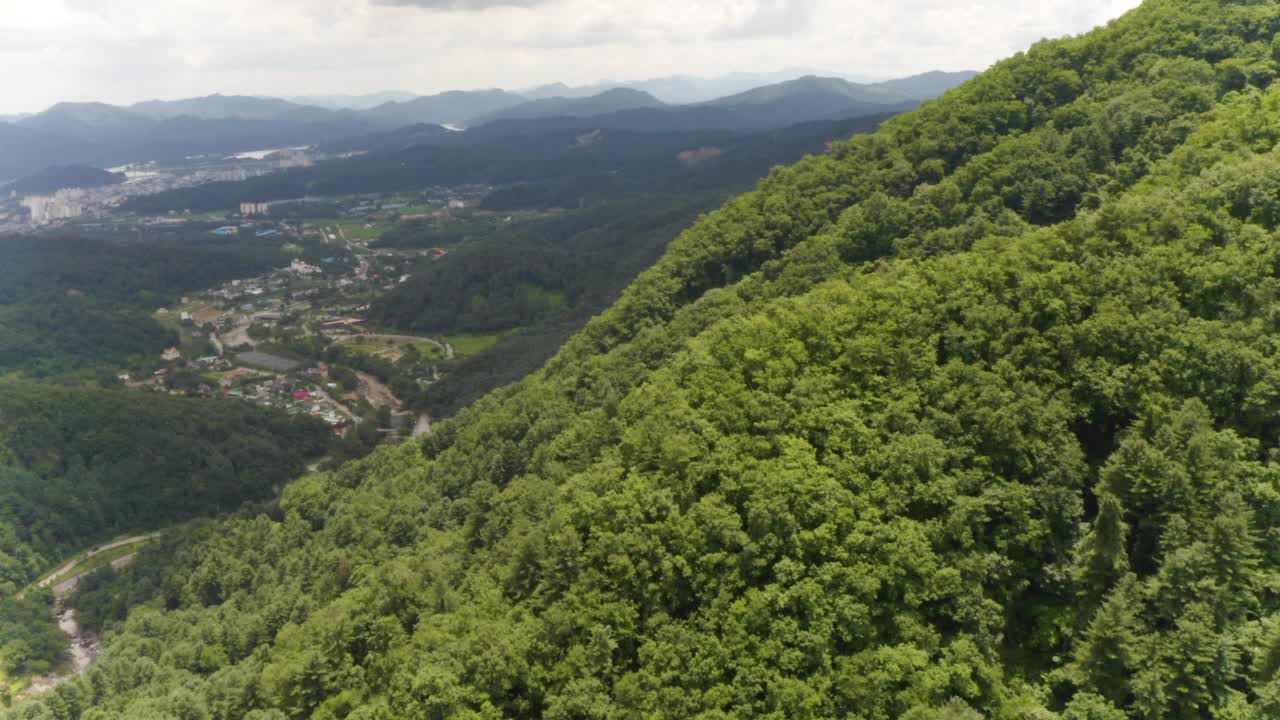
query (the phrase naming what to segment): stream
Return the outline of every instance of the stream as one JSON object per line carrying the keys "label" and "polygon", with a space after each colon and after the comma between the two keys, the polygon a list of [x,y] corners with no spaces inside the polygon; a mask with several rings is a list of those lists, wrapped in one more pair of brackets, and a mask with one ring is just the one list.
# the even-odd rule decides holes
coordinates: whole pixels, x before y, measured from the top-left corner
{"label": "stream", "polygon": [[[57,579],[52,588],[55,601],[54,610],[56,614],[58,627],[68,638],[68,660],[56,670],[44,675],[33,677],[16,699],[23,700],[44,694],[87,670],[97,660],[101,647],[100,639],[95,632],[82,628],[77,619],[75,609],[67,605],[68,600],[74,592],[80,578],[97,569],[97,567],[68,578],[60,578],[56,575],[39,585],[43,586]],[[122,545],[148,540],[158,536],[154,535],[131,538],[98,548],[88,557]],[[111,566],[117,570],[126,567],[137,557],[136,551],[110,561]],[[79,561],[72,561],[61,572],[68,572]]]}

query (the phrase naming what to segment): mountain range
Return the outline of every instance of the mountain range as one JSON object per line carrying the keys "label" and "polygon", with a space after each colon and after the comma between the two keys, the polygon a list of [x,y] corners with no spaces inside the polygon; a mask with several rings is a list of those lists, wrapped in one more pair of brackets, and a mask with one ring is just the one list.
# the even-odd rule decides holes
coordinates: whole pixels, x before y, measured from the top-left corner
{"label": "mountain range", "polygon": [[585,95],[566,87],[563,95],[544,96],[550,89],[522,94],[502,90],[454,91],[409,99],[395,93],[365,97],[360,104],[371,105],[374,99],[393,98],[360,110],[304,104],[286,99],[218,94],[175,101],[146,101],[123,107],[101,103],[60,103],[40,113],[0,123],[0,178],[22,176],[50,166],[81,164],[105,166],[144,161],[170,161],[193,155],[225,153],[280,146],[317,144],[374,135],[416,125],[484,128],[489,134],[510,135],[566,126],[565,118],[600,118],[601,126],[638,132],[708,130],[759,131],[803,122],[902,112],[964,80],[972,73],[933,73],[884,83],[860,84],[837,78],[804,77],[696,103],[672,104],[643,89],[616,87]]}

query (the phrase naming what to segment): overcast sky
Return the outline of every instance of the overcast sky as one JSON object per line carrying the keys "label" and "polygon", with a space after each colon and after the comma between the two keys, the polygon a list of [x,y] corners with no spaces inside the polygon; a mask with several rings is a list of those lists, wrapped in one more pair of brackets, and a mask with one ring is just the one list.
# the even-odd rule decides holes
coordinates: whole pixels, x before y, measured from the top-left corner
{"label": "overcast sky", "polygon": [[1136,0],[988,0],[979,3],[938,0],[0,0],[0,112],[36,111],[62,100],[125,103],[154,98],[170,99],[214,93],[286,95],[371,92],[392,89],[423,93],[486,87],[520,88],[553,81],[635,80],[677,74],[715,75],[735,71],[774,71],[798,66],[863,77],[894,77],[932,69],[982,69],[1042,38],[1083,32],[1139,4]]}

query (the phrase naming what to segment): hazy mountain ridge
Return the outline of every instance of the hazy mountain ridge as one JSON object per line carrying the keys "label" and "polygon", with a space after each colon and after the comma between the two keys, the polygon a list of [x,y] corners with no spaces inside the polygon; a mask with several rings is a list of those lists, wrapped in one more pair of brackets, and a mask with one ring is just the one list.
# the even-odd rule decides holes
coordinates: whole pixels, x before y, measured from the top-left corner
{"label": "hazy mountain ridge", "polygon": [[[888,83],[862,85],[835,78],[800,78],[697,104],[668,104],[646,91],[620,86],[582,97],[561,96],[533,99],[502,90],[454,91],[403,101],[388,101],[366,110],[330,109],[281,99],[218,94],[175,101],[148,101],[125,107],[99,103],[59,103],[44,112],[0,125],[0,160],[0,178],[25,175],[50,165],[83,164],[107,166],[139,161],[176,159],[189,155],[240,151],[267,147],[345,142],[349,144],[414,125],[466,126],[479,131],[473,138],[536,133],[579,126],[578,118],[590,118],[599,127],[640,132],[686,132],[712,130],[754,132],[805,122],[898,112],[959,82],[966,74],[940,74],[935,77],[918,76]],[[433,134],[442,141],[457,141],[445,134]]]}
{"label": "hazy mountain ridge", "polygon": [[119,173],[114,173],[92,167],[81,165],[49,167],[39,172],[19,179],[11,187],[20,194],[47,194],[68,188],[92,188],[121,183],[126,180],[126,175]]}

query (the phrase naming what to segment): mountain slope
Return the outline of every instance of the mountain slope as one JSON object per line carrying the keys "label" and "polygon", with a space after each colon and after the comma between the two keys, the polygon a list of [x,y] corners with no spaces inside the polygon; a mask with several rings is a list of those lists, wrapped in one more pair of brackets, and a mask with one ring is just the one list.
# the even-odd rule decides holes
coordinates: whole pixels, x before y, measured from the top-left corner
{"label": "mountain slope", "polygon": [[245,118],[252,119],[263,119],[275,117],[305,107],[282,99],[241,96],[229,96],[215,94],[210,96],[173,101],[152,101],[137,103],[129,107],[130,111],[150,117],[164,119],[184,116],[205,119]]}
{"label": "mountain slope", "polygon": [[366,111],[365,116],[379,121],[401,125],[425,124],[465,126],[473,123],[476,119],[526,102],[525,97],[499,90],[479,91],[452,91],[401,102],[388,102]]}
{"label": "mountain slope", "polygon": [[979,73],[971,71],[960,71],[954,72],[932,71],[917,75],[870,84],[868,87],[886,91],[906,99],[928,99],[939,96],[948,90],[970,79]]}
{"label": "mountain slope", "polygon": [[839,78],[829,77],[807,76],[797,79],[751,89],[744,92],[713,100],[703,104],[715,107],[754,105],[762,105],[792,98],[812,96],[828,96],[853,102],[886,104],[910,100],[916,98],[883,86],[868,86],[855,84]]}
{"label": "mountain slope", "polygon": [[36,172],[49,166],[71,164],[92,153],[92,149],[79,141],[47,131],[0,122],[0,182],[7,178],[13,178]]}
{"label": "mountain slope", "polygon": [[1037,46],[881,129],[782,171],[698,224],[540,372],[487,398],[425,439],[287,487],[278,517],[237,520],[171,537],[136,568],[81,599],[101,618],[118,620],[104,656],[86,678],[58,689],[47,710],[94,705],[94,717],[513,717],[1042,718],[1274,718],[1280,693],[1277,658],[1280,480],[1269,451],[1280,441],[1280,372],[1274,338],[1280,217],[1271,189],[1280,172],[1280,88],[1273,90],[1276,4],[1152,0],[1102,31]]}
{"label": "mountain slope", "polygon": [[109,172],[98,168],[75,165],[52,167],[17,180],[12,189],[21,194],[50,194],[65,188],[92,188],[125,182],[126,178],[123,174]]}
{"label": "mountain slope", "polygon": [[476,120],[476,125],[503,119],[533,119],[563,117],[588,117],[627,110],[665,107],[664,103],[646,92],[625,88],[614,88],[592,96],[579,98],[555,97],[535,100],[498,111]]}

